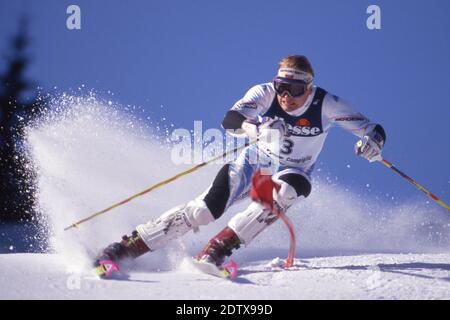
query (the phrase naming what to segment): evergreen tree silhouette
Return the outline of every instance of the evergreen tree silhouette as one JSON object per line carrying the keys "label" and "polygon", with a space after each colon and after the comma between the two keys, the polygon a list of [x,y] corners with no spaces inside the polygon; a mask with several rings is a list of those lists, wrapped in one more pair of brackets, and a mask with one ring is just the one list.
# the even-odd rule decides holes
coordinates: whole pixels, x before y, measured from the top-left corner
{"label": "evergreen tree silhouette", "polygon": [[41,113],[43,104],[37,98],[36,89],[37,85],[25,78],[25,72],[30,62],[27,50],[30,41],[28,34],[28,20],[25,16],[19,20],[19,29],[17,33],[12,39],[10,53],[4,56],[7,66],[4,74],[0,74],[0,220],[14,220],[29,219],[34,215],[35,192],[33,173],[27,169],[29,163],[23,151],[23,131],[27,123]]}

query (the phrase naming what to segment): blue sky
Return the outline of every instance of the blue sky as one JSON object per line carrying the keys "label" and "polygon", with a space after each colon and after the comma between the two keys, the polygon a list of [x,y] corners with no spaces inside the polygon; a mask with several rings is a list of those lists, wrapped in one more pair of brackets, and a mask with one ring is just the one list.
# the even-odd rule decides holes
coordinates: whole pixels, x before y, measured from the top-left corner
{"label": "blue sky", "polygon": [[[306,54],[316,70],[316,84],[350,101],[363,113],[384,126],[388,136],[384,156],[446,201],[450,203],[450,153],[449,148],[450,92],[449,87],[450,59],[450,2],[445,0],[383,1],[348,0],[344,1],[323,0],[313,1],[131,1],[107,0],[87,1],[24,0],[19,1],[1,1],[0,6],[0,53],[6,53],[8,38],[15,32],[20,14],[24,12],[31,16],[32,55],[34,59],[27,75],[48,90],[57,87],[61,92],[82,85],[103,92],[112,91],[117,102],[143,107],[157,117],[165,117],[177,127],[193,128],[194,120],[202,120],[204,128],[218,127],[227,109],[253,85],[272,80],[278,61],[287,54]],[[410,185],[379,164],[369,164],[353,155],[354,137],[336,128],[329,136],[317,166],[344,185],[383,195],[388,193],[400,198],[426,199]],[[66,25],[66,9],[72,3],[81,7],[81,30],[67,30]],[[366,26],[367,8],[371,3],[381,7],[381,30],[369,30]],[[0,70],[5,67],[2,60]]]}

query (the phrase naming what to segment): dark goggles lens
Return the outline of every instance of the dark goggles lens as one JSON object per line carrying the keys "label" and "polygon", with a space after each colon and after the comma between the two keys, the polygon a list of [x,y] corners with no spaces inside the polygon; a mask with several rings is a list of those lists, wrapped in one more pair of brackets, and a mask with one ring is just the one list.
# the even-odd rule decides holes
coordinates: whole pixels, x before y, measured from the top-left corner
{"label": "dark goggles lens", "polygon": [[274,82],[274,87],[277,94],[281,95],[285,92],[287,92],[293,97],[297,97],[301,96],[305,93],[306,89],[306,83],[302,82],[287,82],[279,79],[275,79]]}

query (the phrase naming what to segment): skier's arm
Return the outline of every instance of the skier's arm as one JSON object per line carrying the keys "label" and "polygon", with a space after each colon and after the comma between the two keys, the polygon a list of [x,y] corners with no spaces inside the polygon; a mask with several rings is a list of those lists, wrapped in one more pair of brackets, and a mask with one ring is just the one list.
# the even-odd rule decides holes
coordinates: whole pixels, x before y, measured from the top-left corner
{"label": "skier's arm", "polygon": [[227,130],[234,130],[241,129],[242,127],[243,122],[248,119],[245,116],[239,112],[235,110],[229,110],[226,114],[222,122],[222,127]]}
{"label": "skier's arm", "polygon": [[324,108],[323,113],[325,126],[338,126],[360,138],[355,147],[356,154],[362,156],[371,162],[377,160],[381,160],[381,152],[386,140],[386,134],[384,128],[379,124],[372,122],[362,114],[358,112],[347,102],[334,95],[327,94],[324,101],[323,108]]}
{"label": "skier's arm", "polygon": [[255,138],[258,132],[257,124],[259,123],[258,116],[264,112],[270,104],[271,98],[273,94],[270,86],[266,84],[262,84],[253,87],[247,92],[243,98],[236,102],[234,106],[227,112],[222,122],[222,127],[227,130],[228,133],[240,137],[247,136],[251,139]]}

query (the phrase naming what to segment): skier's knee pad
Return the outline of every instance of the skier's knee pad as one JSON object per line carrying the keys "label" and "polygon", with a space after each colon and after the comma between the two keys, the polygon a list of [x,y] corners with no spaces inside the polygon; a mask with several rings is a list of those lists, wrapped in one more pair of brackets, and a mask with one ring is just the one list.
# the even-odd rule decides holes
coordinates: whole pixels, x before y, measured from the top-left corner
{"label": "skier's knee pad", "polygon": [[207,206],[204,200],[200,199],[201,198],[197,198],[187,203],[185,208],[185,212],[188,219],[193,228],[197,228],[202,225],[205,225],[215,220],[213,215]]}
{"label": "skier's knee pad", "polygon": [[305,197],[303,196],[298,196],[296,191],[295,188],[286,182],[280,179],[273,179],[276,183],[280,185],[280,189],[277,191],[274,190],[274,199],[281,208],[285,211],[294,203],[299,199]]}
{"label": "skier's knee pad", "polygon": [[[236,215],[229,221],[228,226],[236,233],[243,244],[247,245],[261,232],[269,225],[277,220],[277,216],[257,202],[252,202],[246,210]],[[280,185],[279,191],[273,190],[273,198],[283,212],[286,212],[290,206],[300,199],[305,198],[310,193],[310,184],[308,180],[302,176],[295,174],[296,177],[292,176],[286,179],[286,176],[290,176],[290,174],[272,178],[274,182]],[[292,181],[297,181],[300,183],[292,183]]]}
{"label": "skier's knee pad", "polygon": [[290,173],[285,173],[280,175],[276,177],[274,177],[274,181],[283,181],[285,182],[294,188],[296,192],[298,197],[302,196],[306,198],[310,194],[312,189],[310,180],[305,175],[298,173],[288,172]]}
{"label": "skier's knee pad", "polygon": [[288,174],[283,174],[277,177],[273,177],[273,181],[280,185],[280,188],[278,192],[274,192],[274,199],[285,211],[288,208],[298,200],[305,198],[311,193],[311,184],[309,180],[304,176],[300,174],[294,173],[286,173]]}
{"label": "skier's knee pad", "polygon": [[206,225],[210,222],[214,221],[214,218],[203,200],[197,198],[183,205],[178,206],[167,211],[154,221],[150,221],[145,224],[138,225],[136,229],[142,239],[152,252],[166,245],[171,240],[180,237],[192,229],[195,231],[202,225]]}

